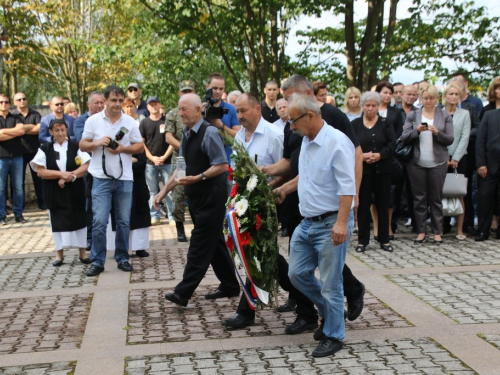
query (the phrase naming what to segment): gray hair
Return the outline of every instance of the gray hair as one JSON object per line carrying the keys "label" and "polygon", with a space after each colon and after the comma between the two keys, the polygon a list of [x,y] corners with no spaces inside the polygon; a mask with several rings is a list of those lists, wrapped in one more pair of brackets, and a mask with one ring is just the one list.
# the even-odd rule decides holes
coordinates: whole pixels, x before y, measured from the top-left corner
{"label": "gray hair", "polygon": [[367,91],[362,94],[360,101],[361,106],[365,106],[363,105],[368,101],[376,101],[379,106],[381,102],[380,94],[377,92]]}
{"label": "gray hair", "polygon": [[465,90],[465,85],[463,79],[462,79],[458,77],[452,77],[448,82],[448,84],[454,83],[458,84],[461,89],[462,94]]}
{"label": "gray hair", "polygon": [[300,93],[305,94],[308,88],[312,91],[311,92],[313,91],[313,86],[304,76],[296,74],[288,78],[282,86],[281,90],[285,91],[291,88],[293,88],[296,93]]}
{"label": "gray hair", "polygon": [[277,99],[275,106],[277,107],[282,103],[284,102],[287,103],[287,100],[283,98],[282,98],[278,100]]}
{"label": "gray hair", "polygon": [[228,95],[227,93],[227,101],[229,102],[230,97],[233,96],[237,96],[237,97],[241,95],[242,94],[241,91],[237,90],[233,90],[235,91],[231,91]]}
{"label": "gray hair", "polygon": [[89,94],[88,99],[88,103],[90,103],[93,97],[93,96],[98,95],[103,96],[103,94],[101,92],[97,91],[93,91]]}
{"label": "gray hair", "polygon": [[305,113],[311,111],[317,115],[317,116],[321,116],[321,111],[319,106],[315,98],[308,95],[297,93],[293,93],[288,100],[289,108],[297,108],[301,113]]}

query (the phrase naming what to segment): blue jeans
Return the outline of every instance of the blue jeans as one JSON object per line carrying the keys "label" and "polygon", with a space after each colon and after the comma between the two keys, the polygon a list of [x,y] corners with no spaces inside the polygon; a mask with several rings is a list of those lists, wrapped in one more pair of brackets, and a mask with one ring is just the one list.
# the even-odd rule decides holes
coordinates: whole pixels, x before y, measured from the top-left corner
{"label": "blue jeans", "polygon": [[[146,180],[150,193],[150,197],[149,204],[150,208],[151,218],[156,219],[160,219],[161,215],[160,211],[154,209],[154,198],[159,191],[159,183],[160,177],[165,185],[171,174],[171,164],[156,165],[146,164]],[[167,205],[169,220],[174,220],[172,216],[173,206],[171,198],[169,193],[166,197],[166,201]]]}
{"label": "blue jeans", "polygon": [[[319,315],[325,319],[325,323],[323,331],[327,337],[342,341],[345,336],[343,280],[342,274],[348,245],[354,226],[354,216],[351,210],[347,224],[348,232],[347,240],[339,246],[334,246],[331,239],[331,230],[337,219],[337,215],[333,215],[319,222],[314,222],[310,219],[303,219],[300,224],[295,230],[292,237],[290,247],[289,271],[288,275],[293,285],[306,296],[318,307]],[[320,269],[320,281],[314,275],[316,267]]]}
{"label": "blue jeans", "polygon": [[106,259],[106,231],[111,209],[113,204],[116,223],[116,228],[115,253],[114,258],[118,265],[129,260],[129,244],[130,222],[133,186],[133,181],[129,181],[95,178],[94,176],[92,190],[92,200],[93,220],[91,258],[92,264],[103,267]]}
{"label": "blue jeans", "polygon": [[0,217],[6,218],[5,210],[6,196],[6,184],[9,173],[11,177],[12,195],[12,204],[15,217],[22,215],[23,211],[24,194],[23,187],[23,156],[17,157],[0,157]]}

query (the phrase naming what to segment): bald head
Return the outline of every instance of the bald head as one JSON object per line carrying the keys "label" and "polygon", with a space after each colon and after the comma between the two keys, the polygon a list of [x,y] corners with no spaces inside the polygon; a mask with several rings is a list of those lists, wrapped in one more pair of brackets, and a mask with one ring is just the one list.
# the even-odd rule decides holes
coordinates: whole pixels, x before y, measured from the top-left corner
{"label": "bald head", "polygon": [[181,96],[179,100],[178,110],[179,108],[179,114],[184,124],[191,128],[202,118],[201,113],[201,109],[202,103],[200,97],[196,94],[192,93],[188,93]]}

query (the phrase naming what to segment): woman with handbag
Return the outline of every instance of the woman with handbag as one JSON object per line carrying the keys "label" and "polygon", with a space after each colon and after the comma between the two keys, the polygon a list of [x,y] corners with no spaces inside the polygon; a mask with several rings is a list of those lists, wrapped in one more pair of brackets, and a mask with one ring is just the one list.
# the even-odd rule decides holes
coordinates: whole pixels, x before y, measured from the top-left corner
{"label": "woman with handbag", "polygon": [[381,249],[390,252],[394,251],[389,241],[389,200],[393,169],[393,155],[396,139],[393,127],[385,122],[385,118],[378,115],[378,109],[380,102],[380,95],[375,92],[365,92],[360,99],[363,109],[363,116],[354,120],[352,124],[363,152],[363,174],[359,194],[358,221],[358,244],[356,248],[356,252],[364,252],[370,240],[370,208],[372,201],[372,194],[374,194],[378,215],[378,239]]}
{"label": "woman with handbag", "polygon": [[[465,156],[467,151],[471,126],[471,121],[469,111],[457,107],[462,96],[462,91],[460,86],[456,83],[452,82],[446,86],[443,92],[443,103],[446,111],[452,116],[453,126],[454,140],[452,144],[448,146],[449,159],[448,164],[448,174],[456,172],[465,175],[467,171],[466,160]],[[457,216],[457,240],[466,240],[466,237],[463,232],[463,226],[465,215],[465,210],[464,197],[460,197],[460,202],[464,210],[462,214]],[[449,224],[450,219],[447,217],[443,226],[445,234],[448,228],[452,228]]]}
{"label": "woman with handbag", "polygon": [[439,97],[439,93],[433,84],[421,89],[420,102],[424,105],[415,111],[408,113],[401,138],[402,142],[407,145],[413,144],[413,156],[407,168],[414,198],[414,213],[418,234],[413,243],[420,244],[425,241],[426,233],[427,208],[430,207],[431,225],[435,245],[442,243],[441,228],[443,218],[442,203],[442,191],[448,167],[449,156],[447,146],[451,145],[454,139],[452,118],[446,111],[436,107]]}

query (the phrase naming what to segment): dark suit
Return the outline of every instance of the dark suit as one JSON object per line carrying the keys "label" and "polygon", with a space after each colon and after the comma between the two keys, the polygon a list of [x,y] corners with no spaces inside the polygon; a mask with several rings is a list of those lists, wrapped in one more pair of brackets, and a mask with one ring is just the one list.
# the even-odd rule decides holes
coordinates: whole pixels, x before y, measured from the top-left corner
{"label": "dark suit", "polygon": [[499,188],[500,178],[500,171],[499,167],[500,157],[500,109],[496,109],[485,112],[480,124],[477,135],[476,144],[476,168],[487,166],[487,175],[483,178],[478,175],[478,232],[483,233],[488,233],[491,225],[493,210],[496,209],[492,203]]}

